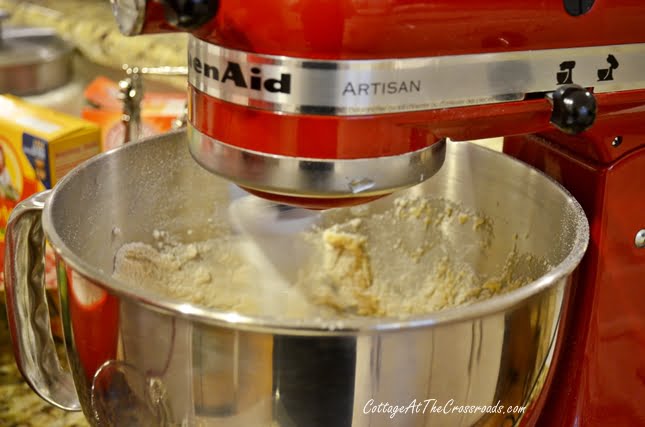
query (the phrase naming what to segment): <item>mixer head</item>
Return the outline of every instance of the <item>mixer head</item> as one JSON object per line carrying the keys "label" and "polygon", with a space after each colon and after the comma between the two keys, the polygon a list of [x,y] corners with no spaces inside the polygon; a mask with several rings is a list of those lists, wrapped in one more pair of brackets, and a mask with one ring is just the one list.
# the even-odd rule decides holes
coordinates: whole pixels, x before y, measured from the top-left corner
{"label": "mixer head", "polygon": [[[521,5],[498,0],[499,8],[491,8],[490,2],[471,2],[461,11],[451,0],[297,1],[235,0],[218,1],[112,0],[122,31],[129,35],[169,31],[189,31],[189,148],[198,164],[257,195],[283,203],[316,208],[362,203],[428,179],[441,168],[445,155],[445,139],[466,140],[558,130],[573,135],[587,131],[596,121],[597,104],[607,116],[645,98],[640,71],[643,65],[645,31],[637,13],[631,18],[628,1],[609,5],[585,1],[585,8],[567,6],[568,1],[531,2]],[[628,91],[637,91],[637,96],[628,97]]]}
{"label": "mixer head", "polygon": [[[423,130],[393,121],[379,123],[373,115],[394,111],[402,104],[414,102],[406,96],[421,91],[419,79],[397,80],[394,63],[384,63],[388,69],[382,71],[382,83],[372,86],[373,99],[365,102],[358,99],[366,90],[364,77],[371,67],[360,61],[340,61],[318,58],[289,58],[278,55],[261,55],[222,47],[194,37],[189,46],[189,70],[190,94],[188,135],[190,151],[197,162],[209,171],[229,179],[251,193],[282,203],[318,209],[363,203],[422,182],[437,172],[443,163],[445,152],[445,140]],[[145,32],[151,28],[171,27],[189,30],[207,27],[224,16],[232,2],[152,2],[129,0],[112,2],[122,31],[129,35]]]}

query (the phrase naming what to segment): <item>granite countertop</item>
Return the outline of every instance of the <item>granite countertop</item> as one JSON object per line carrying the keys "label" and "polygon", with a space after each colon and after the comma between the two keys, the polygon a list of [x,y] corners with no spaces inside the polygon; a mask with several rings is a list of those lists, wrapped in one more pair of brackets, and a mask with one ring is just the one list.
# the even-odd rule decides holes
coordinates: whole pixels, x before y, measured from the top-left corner
{"label": "granite countertop", "polygon": [[0,426],[7,427],[85,427],[89,426],[81,412],[67,412],[50,405],[33,392],[25,382],[18,370],[12,353],[4,302],[4,296],[0,305]]}

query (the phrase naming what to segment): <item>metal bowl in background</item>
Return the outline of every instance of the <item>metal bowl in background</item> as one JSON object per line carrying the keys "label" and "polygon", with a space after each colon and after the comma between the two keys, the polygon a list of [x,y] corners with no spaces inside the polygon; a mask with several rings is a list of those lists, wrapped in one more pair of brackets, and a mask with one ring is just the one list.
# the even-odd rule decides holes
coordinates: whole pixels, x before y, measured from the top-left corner
{"label": "metal bowl in background", "polygon": [[[70,410],[82,409],[94,426],[120,425],[279,426],[336,427],[513,425],[522,414],[436,411],[437,406],[530,406],[538,395],[552,362],[570,277],[585,252],[589,234],[587,221],[579,204],[560,185],[523,163],[473,144],[448,142],[444,165],[435,177],[405,192],[452,199],[493,219],[493,240],[486,251],[467,251],[471,263],[478,270],[500,262],[513,247],[545,259],[554,268],[520,289],[481,302],[405,320],[359,319],[336,325],[312,321],[290,322],[209,310],[132,289],[111,277],[115,252],[127,241],[151,242],[155,228],[180,233],[186,229],[209,230],[208,221],[217,209],[224,213],[230,202],[229,183],[199,168],[189,154],[185,133],[179,132],[128,145],[90,160],[66,176],[53,191],[34,196],[14,210],[7,233],[8,309],[17,364],[34,390],[53,405]],[[63,371],[52,350],[38,275],[41,254],[42,228],[59,256],[58,277],[67,353],[73,374]],[[414,402],[421,405],[393,418],[380,403],[407,406]],[[445,230],[451,245],[467,245],[463,232]],[[373,203],[391,204],[393,195]]]}
{"label": "metal bowl in background", "polygon": [[73,47],[57,36],[53,30],[49,29],[18,27],[7,28],[3,23],[10,17],[6,13],[0,10],[0,93],[8,93],[18,96],[30,96],[43,94],[66,85],[73,79]]}

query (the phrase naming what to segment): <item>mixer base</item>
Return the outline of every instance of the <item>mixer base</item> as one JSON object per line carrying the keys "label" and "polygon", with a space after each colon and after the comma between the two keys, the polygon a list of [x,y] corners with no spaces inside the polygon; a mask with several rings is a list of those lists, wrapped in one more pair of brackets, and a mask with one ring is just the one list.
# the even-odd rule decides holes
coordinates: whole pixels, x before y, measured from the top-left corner
{"label": "mixer base", "polygon": [[[590,220],[591,239],[588,251],[574,278],[570,308],[562,331],[564,335],[550,385],[546,385],[539,404],[533,410],[533,415],[524,421],[525,426],[568,426],[645,425],[645,407],[641,404],[645,393],[643,359],[645,348],[645,315],[642,309],[642,302],[645,298],[645,249],[638,249],[634,243],[635,236],[644,226],[645,200],[642,196],[642,184],[645,180],[645,149],[635,149],[604,165],[584,159],[545,139],[530,135],[505,138],[504,152],[540,169],[564,185],[581,204]],[[638,132],[625,132],[632,135]]]}

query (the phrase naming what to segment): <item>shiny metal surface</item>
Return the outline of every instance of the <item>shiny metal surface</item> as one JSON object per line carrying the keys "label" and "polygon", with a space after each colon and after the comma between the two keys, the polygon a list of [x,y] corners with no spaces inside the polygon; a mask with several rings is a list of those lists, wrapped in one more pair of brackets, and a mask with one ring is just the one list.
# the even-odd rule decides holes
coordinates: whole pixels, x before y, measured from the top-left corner
{"label": "shiny metal surface", "polygon": [[445,141],[440,141],[418,151],[395,156],[359,159],[313,159],[284,156],[262,153],[233,146],[214,139],[200,132],[193,125],[188,125],[188,135],[190,152],[197,162],[206,169],[245,187],[275,194],[298,195],[309,197],[348,197],[380,195],[415,185],[431,177],[440,169],[445,157]]}
{"label": "shiny metal surface", "polygon": [[539,94],[553,91],[561,84],[574,84],[593,89],[595,93],[642,89],[645,84],[641,71],[645,63],[645,44],[616,45],[446,56],[373,60],[322,60],[255,54],[226,48],[209,43],[192,36],[189,40],[189,83],[198,90],[219,99],[241,105],[278,112],[329,115],[370,115],[488,104],[523,99],[526,94]]}
{"label": "shiny metal surface", "polygon": [[[521,413],[489,413],[461,406],[527,406],[542,386],[551,362],[570,275],[581,259],[588,241],[588,225],[581,207],[565,190],[543,175],[513,159],[472,144],[448,142],[444,165],[434,178],[406,191],[410,194],[431,194],[460,202],[493,218],[494,240],[486,247],[464,245],[464,231],[445,229],[447,240],[480,272],[501,264],[512,247],[543,257],[555,268],[519,290],[479,303],[406,320],[366,319],[327,323],[306,320],[298,324],[205,309],[134,290],[110,277],[114,254],[123,243],[133,241],[151,242],[155,228],[179,234],[189,228],[199,231],[190,240],[209,236],[209,219],[225,214],[231,196],[229,184],[195,165],[186,148],[185,133],[176,133],[124,147],[86,162],[60,182],[44,208],[43,229],[60,257],[59,284],[67,350],[80,404],[93,425],[281,426],[422,427],[437,426],[514,425]],[[413,409],[392,415],[392,404]],[[394,195],[373,203],[388,207]],[[11,240],[12,245],[24,244],[24,238]],[[29,304],[11,310],[31,309]]]}
{"label": "shiny metal surface", "polygon": [[126,36],[133,36],[141,34],[144,23],[147,0],[110,0],[112,7],[113,13],[116,19],[120,32]]}
{"label": "shiny metal surface", "polygon": [[[184,76],[187,75],[187,67],[181,67],[164,66],[154,67],[134,67],[124,64],[122,67],[126,74],[125,78],[119,81],[119,98],[123,104],[123,110],[122,121],[125,131],[123,140],[126,142],[135,142],[140,139],[142,130],[141,117],[141,103],[143,99],[145,90],[142,75]],[[185,127],[187,122],[187,106],[184,113],[172,124],[176,129]]]}
{"label": "shiny metal surface", "polygon": [[[36,28],[9,28],[2,26],[0,33],[0,93],[8,93],[20,96],[38,95],[63,86],[72,80],[72,59],[73,47],[63,40],[59,38],[53,30]],[[6,14],[2,19],[8,18]]]}
{"label": "shiny metal surface", "polygon": [[126,73],[126,77],[118,82],[119,92],[118,97],[123,106],[122,123],[125,130],[123,140],[126,143],[136,142],[140,139],[142,130],[141,119],[141,102],[143,99],[143,84],[141,76],[137,69],[129,68],[125,69]]}
{"label": "shiny metal surface", "polygon": [[79,411],[80,407],[76,397],[72,376],[63,370],[57,355],[49,326],[50,322],[44,286],[44,267],[43,262],[45,249],[41,218],[43,206],[49,198],[51,190],[36,194],[22,202],[12,211],[6,231],[6,252],[4,269],[7,310],[9,317],[9,327],[15,359],[20,371],[31,387],[46,401],[62,409]]}
{"label": "shiny metal surface", "polygon": [[[143,99],[145,90],[142,75],[175,76],[187,76],[187,67],[174,67],[170,66],[150,67],[134,67],[124,64],[122,67],[126,74],[125,78],[119,81],[119,98],[123,104],[123,110],[122,121],[125,131],[123,139],[126,142],[135,142],[140,139],[142,130],[141,117],[141,103]],[[172,124],[176,129],[185,127],[187,122],[187,106],[184,113]]]}
{"label": "shiny metal surface", "polygon": [[140,73],[146,75],[171,76],[188,76],[188,67],[182,66],[159,66],[157,67],[141,67],[139,70]]}
{"label": "shiny metal surface", "polygon": [[635,244],[637,248],[645,248],[645,229],[640,229],[637,233],[635,237]]}

